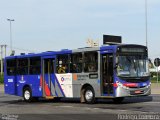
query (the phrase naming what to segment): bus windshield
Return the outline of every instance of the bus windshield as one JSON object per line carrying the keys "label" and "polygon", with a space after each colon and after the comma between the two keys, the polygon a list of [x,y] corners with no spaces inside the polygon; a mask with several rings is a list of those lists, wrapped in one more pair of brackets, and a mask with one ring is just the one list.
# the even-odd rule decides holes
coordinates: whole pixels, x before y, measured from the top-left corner
{"label": "bus windshield", "polygon": [[148,60],[147,56],[143,55],[121,55],[116,59],[118,59],[117,68],[117,75],[120,77],[145,77],[149,76],[148,61]]}

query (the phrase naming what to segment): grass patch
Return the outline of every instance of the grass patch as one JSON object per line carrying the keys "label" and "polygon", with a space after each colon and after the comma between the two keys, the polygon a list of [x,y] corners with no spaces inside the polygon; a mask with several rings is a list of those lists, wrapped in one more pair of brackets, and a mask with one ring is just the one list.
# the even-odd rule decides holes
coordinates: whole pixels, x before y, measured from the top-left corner
{"label": "grass patch", "polygon": [[3,84],[4,82],[4,76],[2,75],[0,75],[0,84]]}
{"label": "grass patch", "polygon": [[[157,83],[157,77],[152,77],[151,80],[152,83]],[[158,76],[158,81],[160,84],[160,76]]]}
{"label": "grass patch", "polygon": [[[153,83],[157,83],[157,72],[150,72],[151,76],[151,82]],[[158,81],[160,84],[160,72],[158,72]]]}

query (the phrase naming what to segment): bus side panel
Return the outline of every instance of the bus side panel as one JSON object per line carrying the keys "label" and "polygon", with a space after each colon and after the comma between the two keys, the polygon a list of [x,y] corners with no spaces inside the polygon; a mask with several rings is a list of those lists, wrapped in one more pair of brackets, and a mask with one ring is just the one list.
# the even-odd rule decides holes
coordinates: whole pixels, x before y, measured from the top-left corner
{"label": "bus side panel", "polygon": [[40,79],[40,75],[30,75],[29,78],[29,82],[31,83],[32,95],[34,97],[42,97],[43,96],[42,87],[40,81],[41,83]]}
{"label": "bus side panel", "polygon": [[[95,93],[95,97],[99,97],[101,96],[100,91],[100,79],[98,73],[93,73],[95,74],[91,73],[92,74],[86,73],[76,73],[74,74],[73,75],[73,97],[80,97],[82,86],[87,84],[91,86],[92,87],[93,87]],[[93,76],[97,75],[97,78],[89,78],[90,75],[95,75]]]}
{"label": "bus side panel", "polygon": [[72,81],[72,74],[70,73],[66,73],[68,74],[56,74],[55,77],[56,75],[55,80],[55,89],[58,97],[65,97],[72,98],[73,96]]}
{"label": "bus side panel", "polygon": [[22,96],[23,94],[23,88],[27,85],[28,86],[29,85],[32,91],[32,96],[35,97],[42,97],[42,89],[40,85],[40,75],[19,75],[18,77],[17,75],[18,85],[17,90],[17,94],[18,96]]}
{"label": "bus side panel", "polygon": [[17,95],[19,96],[23,96],[23,87],[26,83],[26,76],[22,75],[17,75]]}
{"label": "bus side panel", "polygon": [[16,94],[16,81],[15,76],[6,76],[5,74],[4,79],[4,84],[5,94],[17,95]]}

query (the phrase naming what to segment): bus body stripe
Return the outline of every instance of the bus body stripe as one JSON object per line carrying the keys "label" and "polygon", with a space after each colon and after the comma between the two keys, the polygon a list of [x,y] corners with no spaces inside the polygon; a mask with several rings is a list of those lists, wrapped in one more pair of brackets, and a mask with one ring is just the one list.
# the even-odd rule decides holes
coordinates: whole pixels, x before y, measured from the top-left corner
{"label": "bus body stripe", "polygon": [[[51,84],[52,84],[51,87],[52,88],[51,92],[47,84],[46,83],[45,79],[44,82],[45,80],[44,84],[45,84],[43,89],[43,80],[41,75],[40,80],[40,88],[41,86],[43,90],[44,88],[45,94],[45,96],[51,96],[51,95],[55,96],[56,95],[58,97],[65,97],[65,95],[63,91],[59,82],[58,81],[57,77],[54,75],[55,77],[55,83],[54,85],[52,81]],[[55,93],[53,92],[52,91],[52,90],[56,92]]]}
{"label": "bus body stripe", "polygon": [[46,96],[51,96],[51,92],[47,84],[46,85],[46,80],[45,82],[45,92]]}
{"label": "bus body stripe", "polygon": [[52,96],[55,96],[55,86],[51,80],[51,90]]}
{"label": "bus body stripe", "polygon": [[50,96],[51,94],[51,92],[46,82],[46,80],[44,80],[44,85],[45,83],[44,88],[43,87],[43,79],[41,75],[40,80],[40,88],[41,86],[43,90],[44,89],[45,90],[45,94],[46,96]]}
{"label": "bus body stripe", "polygon": [[61,92],[63,97],[65,97],[65,95],[59,82],[55,74],[55,80],[57,84],[59,89],[60,89],[60,93]]}

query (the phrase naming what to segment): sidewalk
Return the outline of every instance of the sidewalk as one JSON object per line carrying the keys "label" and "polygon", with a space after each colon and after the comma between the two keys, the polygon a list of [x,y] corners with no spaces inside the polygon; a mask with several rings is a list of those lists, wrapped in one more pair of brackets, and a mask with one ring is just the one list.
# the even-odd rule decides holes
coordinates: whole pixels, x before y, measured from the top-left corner
{"label": "sidewalk", "polygon": [[4,85],[2,84],[0,84],[0,92],[4,92]]}
{"label": "sidewalk", "polygon": [[152,83],[151,86],[151,94],[160,94],[160,83]]}

